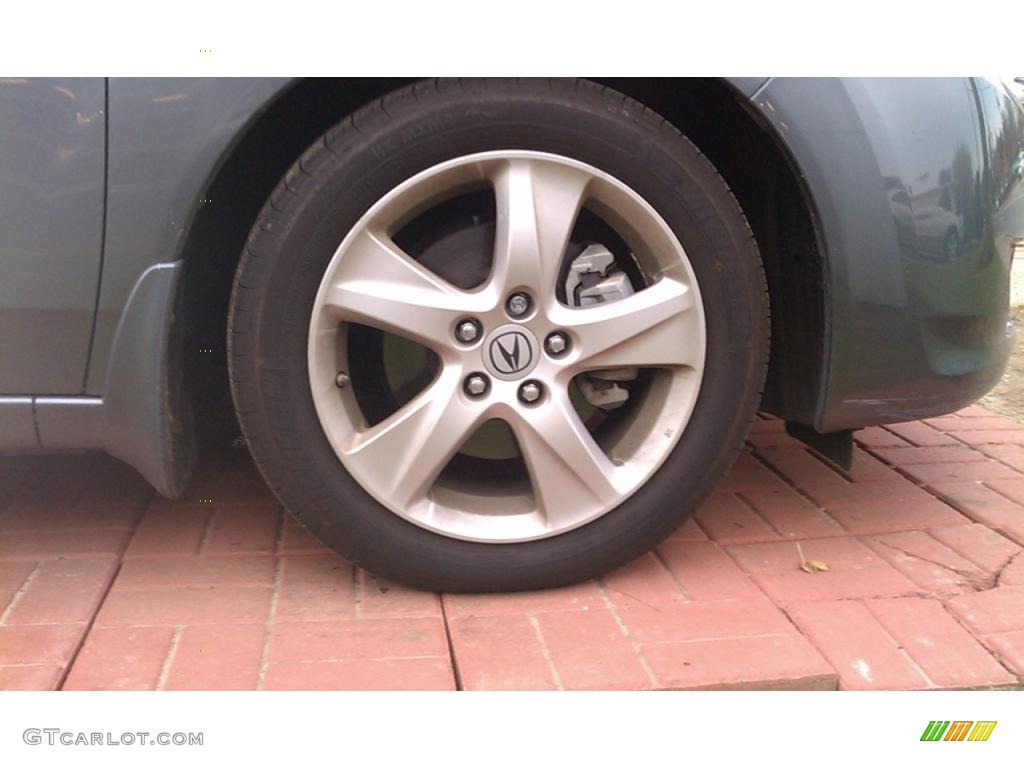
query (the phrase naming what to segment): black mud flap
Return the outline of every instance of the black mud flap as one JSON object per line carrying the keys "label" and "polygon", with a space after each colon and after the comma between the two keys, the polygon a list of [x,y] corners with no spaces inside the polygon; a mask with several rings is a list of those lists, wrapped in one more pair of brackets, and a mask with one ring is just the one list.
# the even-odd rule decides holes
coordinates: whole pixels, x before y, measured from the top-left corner
{"label": "black mud flap", "polygon": [[844,469],[848,470],[852,469],[853,451],[853,430],[847,430],[825,433],[821,433],[809,426],[797,422],[787,421],[785,427],[787,434],[799,440]]}

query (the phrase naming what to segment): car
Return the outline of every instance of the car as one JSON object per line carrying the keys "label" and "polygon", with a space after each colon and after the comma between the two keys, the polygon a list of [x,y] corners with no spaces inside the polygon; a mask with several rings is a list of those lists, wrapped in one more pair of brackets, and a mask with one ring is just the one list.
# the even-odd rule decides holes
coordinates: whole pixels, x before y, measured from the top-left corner
{"label": "car", "polygon": [[1021,168],[1024,114],[1003,85],[985,79],[751,79],[350,79],[6,78],[0,90],[0,450],[9,453],[102,450],[132,465],[165,497],[185,494],[209,423],[235,416],[258,469],[283,505],[328,546],[377,574],[436,590],[471,592],[545,588],[597,576],[648,551],[688,519],[736,459],[758,410],[784,421],[786,430],[840,467],[851,467],[853,429],[955,412],[998,382],[1013,342],[1008,310],[1010,262],[1024,240]]}

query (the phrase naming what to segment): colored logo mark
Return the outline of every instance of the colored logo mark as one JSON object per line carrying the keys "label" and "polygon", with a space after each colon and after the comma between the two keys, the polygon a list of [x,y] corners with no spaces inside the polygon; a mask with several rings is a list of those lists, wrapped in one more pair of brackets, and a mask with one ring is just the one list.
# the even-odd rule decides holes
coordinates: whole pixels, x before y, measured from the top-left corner
{"label": "colored logo mark", "polygon": [[920,741],[987,741],[998,721],[930,721],[921,737]]}

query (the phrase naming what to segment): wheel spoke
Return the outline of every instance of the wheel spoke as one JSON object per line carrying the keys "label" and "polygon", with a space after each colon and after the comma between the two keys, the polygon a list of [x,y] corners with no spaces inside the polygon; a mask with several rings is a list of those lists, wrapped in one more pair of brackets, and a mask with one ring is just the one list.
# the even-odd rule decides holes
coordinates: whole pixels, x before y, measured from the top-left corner
{"label": "wheel spoke", "polygon": [[471,311],[471,295],[456,288],[417,263],[401,251],[392,241],[367,229],[347,248],[333,282],[326,293],[325,305],[338,319],[357,322],[394,333],[435,348],[449,343],[453,322],[462,314]]}
{"label": "wheel spoke", "polygon": [[511,424],[530,475],[538,506],[549,528],[556,528],[565,523],[577,519],[582,509],[613,504],[623,494],[625,477],[621,468],[616,466],[596,443],[576,413],[567,395],[563,393],[553,396],[550,401],[533,410],[522,413]]}
{"label": "wheel spoke", "polygon": [[378,489],[388,494],[389,498],[410,508],[423,499],[447,463],[478,426],[481,411],[464,403],[459,394],[461,373],[456,368],[449,368],[429,387],[384,421],[364,431],[356,433],[343,450],[347,461]]}
{"label": "wheel spoke", "polygon": [[564,253],[591,177],[585,172],[572,167],[521,159],[513,159],[501,165],[493,177],[497,215],[494,262],[491,280],[503,294],[522,288],[530,288],[541,301],[553,301],[555,286]]}
{"label": "wheel spoke", "polygon": [[693,366],[698,364],[703,341],[700,337],[700,327],[694,314],[693,294],[687,286],[676,280],[666,278],[624,300],[578,309],[571,309],[559,306],[552,321],[573,331],[579,340],[580,355],[573,367],[577,370],[590,370],[621,367],[648,367]]}

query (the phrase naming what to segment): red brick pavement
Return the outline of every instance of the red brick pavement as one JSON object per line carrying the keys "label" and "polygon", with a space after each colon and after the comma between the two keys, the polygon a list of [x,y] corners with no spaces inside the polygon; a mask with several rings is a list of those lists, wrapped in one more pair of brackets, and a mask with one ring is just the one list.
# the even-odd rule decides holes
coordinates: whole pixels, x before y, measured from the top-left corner
{"label": "red brick pavement", "polygon": [[[1024,672],[1024,427],[974,406],[955,415],[858,432],[855,468],[845,473],[784,434],[782,422],[758,417],[736,466],[695,517],[654,552],[601,579],[552,591],[501,595],[435,595],[378,579],[325,549],[276,504],[242,450],[233,450],[207,468],[187,499],[174,503],[158,498],[134,472],[106,456],[0,457],[0,689],[629,689],[716,688],[909,689],[1021,687]],[[798,567],[802,559],[825,561],[830,570],[808,575]]]}

